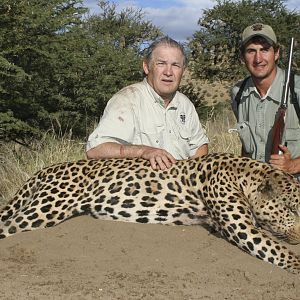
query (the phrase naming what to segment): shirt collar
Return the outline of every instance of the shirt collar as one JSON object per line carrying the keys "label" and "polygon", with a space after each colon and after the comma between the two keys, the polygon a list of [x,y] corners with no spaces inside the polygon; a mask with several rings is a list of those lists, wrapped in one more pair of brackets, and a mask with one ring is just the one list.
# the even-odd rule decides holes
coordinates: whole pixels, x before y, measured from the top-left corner
{"label": "shirt collar", "polygon": [[[143,81],[152,97],[155,103],[157,103],[161,106],[165,108],[164,103],[164,101],[161,96],[158,95],[148,82],[146,77]],[[169,104],[167,108],[177,108],[178,106],[178,92],[177,90],[173,98]]]}
{"label": "shirt collar", "polygon": [[[277,97],[282,94],[282,85],[284,81],[284,71],[278,67],[277,66],[277,70],[275,78],[272,83],[266,94],[262,99],[269,99],[275,102],[280,103],[281,99]],[[249,81],[248,88],[245,89],[244,96],[248,96],[253,92],[259,95],[260,98],[260,96],[255,86],[251,77],[250,77]]]}

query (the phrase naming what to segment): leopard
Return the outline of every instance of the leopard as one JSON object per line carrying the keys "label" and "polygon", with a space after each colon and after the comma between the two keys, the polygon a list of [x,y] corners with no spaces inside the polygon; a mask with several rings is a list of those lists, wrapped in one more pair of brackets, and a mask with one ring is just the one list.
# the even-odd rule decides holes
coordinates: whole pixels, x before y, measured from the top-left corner
{"label": "leopard", "polygon": [[6,238],[17,233],[55,226],[71,218],[82,215],[89,215],[97,219],[148,224],[183,225],[199,225],[206,226],[221,237],[254,257],[295,274],[300,272],[300,256],[290,250],[288,244],[298,244],[300,240],[300,184],[293,176],[273,167],[267,163],[228,153],[211,153],[202,157],[178,161],[166,170],[153,170],[149,161],[139,158],[83,159],[70,162],[57,163],[41,169],[28,179],[11,200],[7,202],[0,211],[0,239]]}

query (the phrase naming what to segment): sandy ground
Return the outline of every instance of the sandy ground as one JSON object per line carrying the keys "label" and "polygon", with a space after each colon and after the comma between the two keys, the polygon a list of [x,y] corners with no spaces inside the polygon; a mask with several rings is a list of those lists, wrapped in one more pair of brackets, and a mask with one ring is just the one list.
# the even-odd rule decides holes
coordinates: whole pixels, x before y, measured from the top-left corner
{"label": "sandy ground", "polygon": [[[1,265],[0,282],[0,299],[65,299],[87,299],[128,300],[135,299],[180,300],[217,299],[293,300],[300,299],[300,275],[294,275],[250,256],[222,239],[210,233],[204,228],[197,226],[184,227],[178,226],[148,225],[96,220],[86,215],[68,221],[56,227],[18,234],[0,241],[0,261]],[[300,245],[290,247],[300,254]]]}

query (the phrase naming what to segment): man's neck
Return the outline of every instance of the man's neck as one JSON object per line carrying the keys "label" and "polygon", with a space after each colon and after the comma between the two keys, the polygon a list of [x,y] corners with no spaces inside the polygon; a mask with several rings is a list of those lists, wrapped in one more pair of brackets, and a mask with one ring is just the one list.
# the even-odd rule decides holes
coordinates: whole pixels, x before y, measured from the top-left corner
{"label": "man's neck", "polygon": [[257,90],[262,98],[264,98],[266,95],[276,76],[277,72],[277,67],[268,77],[262,78],[253,78],[252,76],[252,79]]}
{"label": "man's neck", "polygon": [[174,94],[162,97],[162,100],[163,98],[165,108],[169,107],[168,106],[171,102],[175,96],[176,93],[174,93]]}

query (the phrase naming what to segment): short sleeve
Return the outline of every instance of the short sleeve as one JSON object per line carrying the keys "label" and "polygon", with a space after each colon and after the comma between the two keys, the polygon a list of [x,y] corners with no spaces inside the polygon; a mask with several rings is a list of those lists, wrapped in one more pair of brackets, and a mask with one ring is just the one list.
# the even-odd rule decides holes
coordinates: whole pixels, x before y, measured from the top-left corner
{"label": "short sleeve", "polygon": [[132,143],[134,136],[135,131],[134,124],[134,117],[131,102],[124,94],[120,93],[113,96],[109,101],[106,107],[98,125],[89,137],[87,144],[87,150],[95,147],[100,144],[107,142]]}
{"label": "short sleeve", "polygon": [[203,127],[199,119],[199,117],[194,106],[192,106],[191,111],[191,116],[189,124],[190,129],[192,134],[189,142],[190,144],[190,156],[193,156],[196,152],[198,148],[205,144],[209,144],[209,140],[206,134],[206,130]]}

